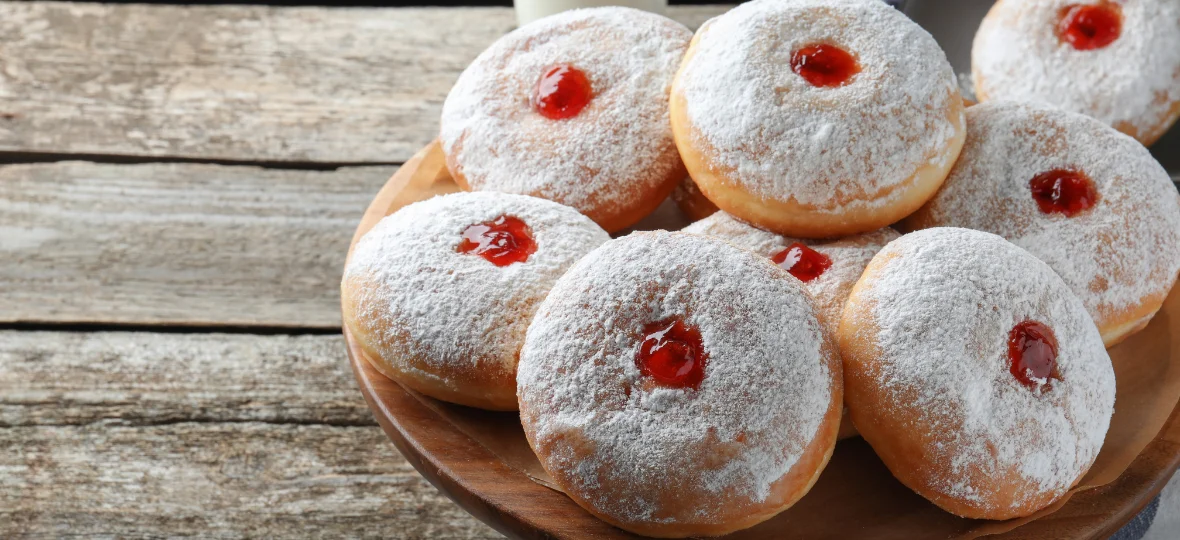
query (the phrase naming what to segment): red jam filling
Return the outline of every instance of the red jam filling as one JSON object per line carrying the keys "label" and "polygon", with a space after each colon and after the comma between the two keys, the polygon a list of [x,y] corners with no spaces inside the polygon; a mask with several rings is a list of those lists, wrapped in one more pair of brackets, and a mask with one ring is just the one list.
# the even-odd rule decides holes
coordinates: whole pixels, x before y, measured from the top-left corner
{"label": "red jam filling", "polygon": [[1094,5],[1078,4],[1071,5],[1062,9],[1057,30],[1060,39],[1078,50],[1093,50],[1106,47],[1118,39],[1121,34],[1122,17],[1118,6],[1109,2],[1102,2]]}
{"label": "red jam filling", "polygon": [[1030,182],[1030,188],[1033,196],[1042,212],[1048,214],[1057,213],[1072,217],[1093,207],[1098,201],[1098,194],[1097,189],[1092,180],[1082,172],[1062,169],[1055,169],[1037,175]]}
{"label": "red jam filling", "polygon": [[462,233],[462,239],[458,247],[458,252],[475,254],[500,267],[527,261],[530,255],[536,252],[537,246],[533,238],[531,228],[520,219],[510,216],[502,216],[492,221],[469,226]]}
{"label": "red jam filling", "polygon": [[1022,384],[1034,389],[1049,384],[1051,379],[1061,380],[1056,365],[1058,343],[1054,334],[1049,327],[1039,322],[1029,320],[1017,324],[1009,333],[1009,347],[1010,373]]}
{"label": "red jam filling", "polygon": [[649,324],[644,327],[644,337],[636,362],[641,372],[664,387],[697,389],[703,380],[705,364],[707,359],[700,332],[694,327],[687,325],[679,318],[673,318]]}
{"label": "red jam filling", "polygon": [[796,241],[772,257],[772,261],[789,272],[794,276],[804,282],[809,282],[817,278],[833,265],[830,258]]}
{"label": "red jam filling", "polygon": [[819,87],[838,87],[847,84],[861,69],[855,58],[848,52],[836,46],[828,44],[813,44],[801,48],[793,53],[790,61],[793,71],[814,86]]}
{"label": "red jam filling", "polygon": [[531,101],[534,108],[541,115],[553,120],[567,119],[576,116],[590,101],[593,96],[589,78],[580,70],[570,65],[562,64],[550,68],[541,76],[536,85]]}

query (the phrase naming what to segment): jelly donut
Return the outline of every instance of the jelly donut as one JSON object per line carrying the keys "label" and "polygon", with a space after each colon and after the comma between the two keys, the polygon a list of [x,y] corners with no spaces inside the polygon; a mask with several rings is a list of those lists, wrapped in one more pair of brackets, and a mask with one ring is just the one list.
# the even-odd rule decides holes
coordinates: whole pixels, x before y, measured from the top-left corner
{"label": "jelly donut", "polygon": [[976,97],[981,101],[1008,100],[1050,103],[1062,109],[1091,116],[1149,145],[1162,136],[1180,115],[1180,0],[1001,0],[995,3],[977,31],[972,50],[972,68]]}
{"label": "jelly donut", "polygon": [[700,189],[719,208],[748,223],[792,237],[829,238],[868,232],[890,225],[918,208],[941,184],[960,151],[964,134],[963,104],[955,74],[935,39],[897,10],[878,0],[753,0],[709,21],[697,32],[673,83],[670,107],[673,131],[684,162]]}
{"label": "jelly donut", "polygon": [[873,232],[838,239],[816,240],[789,238],[743,223],[723,211],[685,227],[682,232],[715,237],[767,257],[803,282],[815,301],[820,318],[833,334],[838,326],[845,302],[849,293],[869,262],[880,249],[900,235],[891,228],[883,228]]}
{"label": "jelly donut", "polygon": [[1047,265],[1024,250],[990,233],[954,228],[936,228],[906,235],[886,246],[869,265],[847,302],[838,336],[844,364],[846,400],[853,423],[889,469],[904,484],[948,512],[967,518],[1006,519],[1029,515],[1061,498],[1086,473],[1100,450],[1113,413],[1115,386],[1113,368],[1098,332],[1080,301]]}
{"label": "jelly donut", "polygon": [[382,220],[355,245],[342,280],[343,321],[379,372],[411,389],[444,401],[493,410],[516,410],[516,362],[531,317],[551,287],[575,261],[609,239],[605,231],[573,209],[552,202],[525,196],[495,193],[460,193],[437,197],[407,206]]}
{"label": "jelly donut", "polygon": [[[811,293],[821,320],[834,335],[839,324],[844,305],[852,288],[873,256],[888,243],[901,235],[890,228],[839,239],[823,241],[789,238],[748,225],[722,211],[687,226],[682,232],[715,237],[767,257],[803,282],[806,289]],[[837,439],[842,440],[857,435],[856,429],[848,419],[845,411]]]}
{"label": "jelly donut", "polygon": [[444,103],[441,122],[441,141],[449,171],[463,189],[509,192],[545,198],[576,208],[611,233],[626,228],[652,212],[686,174],[672,138],[667,103],[671,81],[692,34],[686,27],[665,17],[628,8],[606,7],[568,11],[539,20],[501,37],[463,72]]}
{"label": "jelly donut", "polygon": [[[840,324],[840,316],[844,311],[844,303],[861,273],[879,250],[899,237],[897,231],[887,228],[859,235],[825,241],[814,241],[802,238],[789,238],[745,224],[724,212],[717,212],[688,226],[682,231],[722,239],[743,249],[764,255],[801,281],[814,300],[821,322],[834,334]],[[857,430],[848,419],[846,410],[840,425],[839,441],[857,435]]]}
{"label": "jelly donut", "polygon": [[517,380],[522,426],[543,467],[573,500],[601,519],[631,532],[657,537],[716,536],[760,523],[793,504],[808,491],[831,456],[840,419],[842,382],[836,349],[801,284],[767,259],[718,240],[689,234],[661,232],[633,234],[607,243],[578,262],[560,279],[536,313],[522,350]]}
{"label": "jelly donut", "polygon": [[1162,305],[1180,270],[1180,198],[1167,173],[1142,145],[1095,119],[1074,113],[1027,104],[991,101],[968,109],[968,135],[963,154],[943,187],[930,202],[900,225],[908,230],[940,226],[966,227],[998,234],[1031,252],[1055,270],[1086,306],[1109,347],[1145,326]]}

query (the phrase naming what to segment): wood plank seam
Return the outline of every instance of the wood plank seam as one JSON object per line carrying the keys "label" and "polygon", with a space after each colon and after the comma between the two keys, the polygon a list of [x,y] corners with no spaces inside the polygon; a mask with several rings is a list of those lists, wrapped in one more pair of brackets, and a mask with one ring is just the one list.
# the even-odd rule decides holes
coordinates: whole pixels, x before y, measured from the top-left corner
{"label": "wood plank seam", "polygon": [[254,167],[277,170],[333,171],[341,168],[356,167],[400,167],[404,161],[373,161],[367,162],[294,161],[204,158],[195,158],[179,156],[135,156],[131,155],[53,152],[35,152],[0,150],[0,165],[51,163],[71,161],[80,161],[98,164],[130,165],[175,163]]}
{"label": "wood plank seam", "polygon": [[332,333],[340,331],[339,288],[341,270],[351,235],[369,201],[396,168],[392,167],[351,167],[330,171],[281,170],[252,167],[178,163],[115,165],[75,161],[0,166],[0,279],[0,322],[10,324],[64,324],[96,324],[79,330],[127,327],[148,330],[164,327],[252,329],[253,333],[297,333],[307,328]]}
{"label": "wood plank seam", "polygon": [[0,507],[0,538],[222,538],[495,538],[494,533],[454,505],[419,476],[377,428],[347,365],[341,336],[321,336],[4,331],[0,333]]}
{"label": "wood plank seam", "polygon": [[[47,2],[0,2],[0,150],[18,153],[63,153],[83,155],[184,157],[233,162],[393,163],[402,161],[437,136],[441,105],[460,72],[485,48],[517,25],[511,8],[349,8],[200,5],[185,6]],[[693,28],[729,8],[721,6],[672,6],[667,14]]]}
{"label": "wood plank seam", "polygon": [[337,335],[341,333],[341,327],[258,325],[205,325],[178,323],[104,323],[88,321],[48,321],[26,320],[24,321],[0,321],[0,331],[8,330],[30,332],[117,332],[136,333],[147,332],[161,334],[219,334],[269,336],[312,336]]}
{"label": "wood plank seam", "polygon": [[[83,422],[59,422],[13,423],[0,419],[0,429],[11,429],[33,427],[91,427],[150,428],[170,426],[208,425],[256,425],[279,426],[327,426],[343,428],[369,428],[378,426],[375,419],[347,421],[335,420],[287,419],[267,420],[230,419],[211,417],[187,416],[173,418],[155,419],[142,421],[128,420],[121,418],[106,418]],[[25,403],[29,405],[38,405],[42,406],[61,405],[61,401],[47,401],[40,403]]]}

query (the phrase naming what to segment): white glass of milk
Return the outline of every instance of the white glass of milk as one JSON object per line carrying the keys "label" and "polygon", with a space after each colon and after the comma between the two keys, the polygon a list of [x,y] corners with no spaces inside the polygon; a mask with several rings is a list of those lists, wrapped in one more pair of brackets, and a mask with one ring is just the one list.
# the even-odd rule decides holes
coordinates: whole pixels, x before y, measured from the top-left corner
{"label": "white glass of milk", "polygon": [[522,26],[537,19],[563,11],[576,8],[606,6],[625,6],[663,14],[667,5],[667,0],[530,0],[514,0],[515,9],[518,24]]}

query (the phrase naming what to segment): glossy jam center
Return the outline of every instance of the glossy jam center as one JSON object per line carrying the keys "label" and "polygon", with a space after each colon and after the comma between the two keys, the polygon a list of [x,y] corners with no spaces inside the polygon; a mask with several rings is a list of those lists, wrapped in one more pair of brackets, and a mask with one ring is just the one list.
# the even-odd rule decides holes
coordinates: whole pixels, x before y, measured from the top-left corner
{"label": "glossy jam center", "polygon": [[570,65],[562,64],[550,68],[543,73],[536,85],[531,101],[534,108],[541,115],[554,120],[567,119],[576,116],[592,99],[592,89],[588,77],[580,70]]}
{"label": "glossy jam center", "polygon": [[1037,175],[1030,182],[1030,187],[1033,197],[1042,212],[1048,214],[1057,213],[1072,217],[1094,206],[1098,201],[1098,194],[1097,189],[1092,180],[1082,172],[1062,169],[1055,169]]}
{"label": "glossy jam center", "polygon": [[1009,348],[1010,372],[1019,382],[1031,388],[1038,388],[1050,383],[1051,378],[1061,380],[1056,367],[1058,343],[1054,334],[1049,327],[1039,322],[1029,320],[1019,323],[1009,333]]}
{"label": "glossy jam center", "polygon": [[816,44],[803,47],[793,53],[790,61],[793,71],[814,86],[819,87],[837,87],[845,85],[860,71],[860,67],[855,58],[848,52],[836,46],[828,44]]}
{"label": "glossy jam center", "polygon": [[502,216],[492,221],[469,226],[462,232],[462,239],[458,247],[458,252],[478,255],[497,266],[502,267],[515,263],[527,261],[530,255],[536,252],[537,247],[530,227],[520,219],[510,216]]}
{"label": "glossy jam center", "polygon": [[674,388],[698,388],[704,377],[704,369],[707,358],[699,331],[678,318],[673,318],[646,325],[644,329],[644,338],[637,359],[637,365],[643,374],[650,377],[662,386]]}
{"label": "glossy jam center", "polygon": [[817,278],[833,265],[829,257],[810,248],[796,241],[772,257],[772,261],[802,281],[809,282]]}
{"label": "glossy jam center", "polygon": [[1095,5],[1075,4],[1062,9],[1057,31],[1060,39],[1078,50],[1093,50],[1105,47],[1116,41],[1121,34],[1122,17],[1118,6],[1107,1]]}

